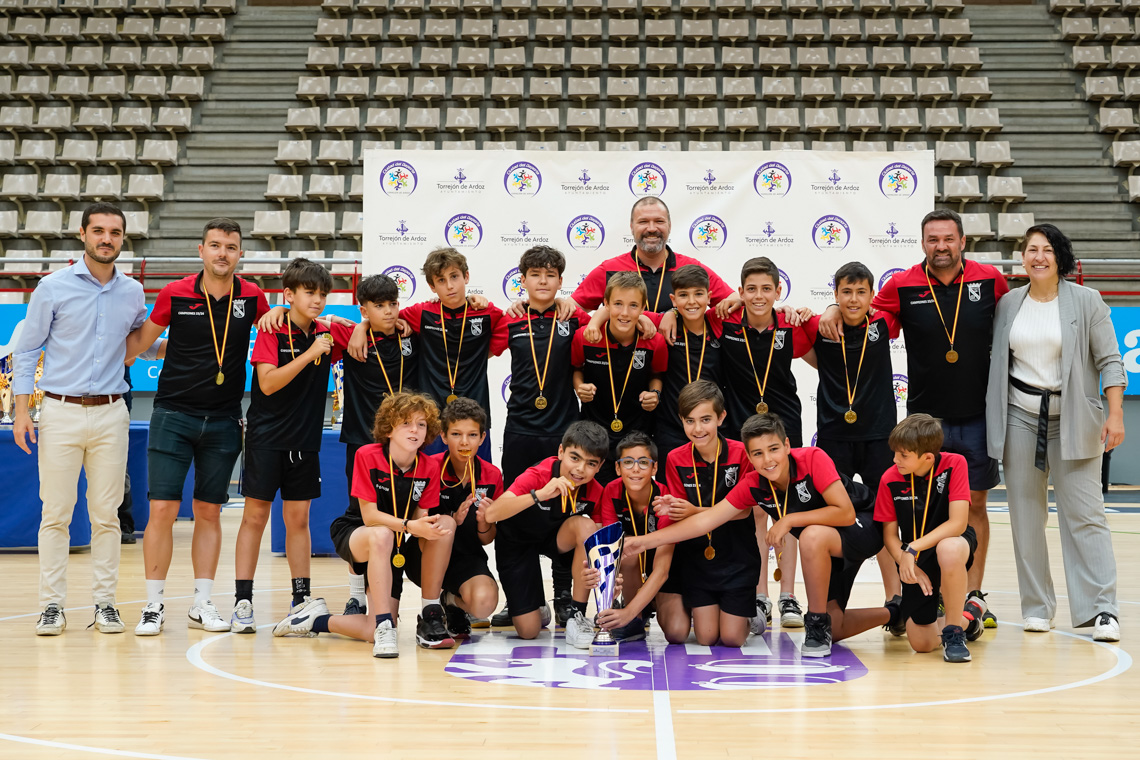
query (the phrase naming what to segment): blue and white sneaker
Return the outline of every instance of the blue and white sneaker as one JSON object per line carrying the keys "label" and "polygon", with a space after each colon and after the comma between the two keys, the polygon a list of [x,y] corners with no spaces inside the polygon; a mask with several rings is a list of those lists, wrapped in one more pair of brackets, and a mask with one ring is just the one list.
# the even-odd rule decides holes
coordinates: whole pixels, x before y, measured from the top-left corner
{"label": "blue and white sneaker", "polygon": [[296,636],[305,637],[314,637],[318,635],[312,631],[313,623],[316,617],[330,614],[324,599],[320,598],[315,599],[307,597],[303,603],[293,607],[288,615],[274,627],[273,633],[274,637]]}
{"label": "blue and white sneaker", "polygon": [[254,611],[252,603],[248,600],[243,599],[238,602],[235,607],[232,614],[230,624],[230,631],[233,633],[245,633],[249,634],[256,633],[256,626],[254,616]]}

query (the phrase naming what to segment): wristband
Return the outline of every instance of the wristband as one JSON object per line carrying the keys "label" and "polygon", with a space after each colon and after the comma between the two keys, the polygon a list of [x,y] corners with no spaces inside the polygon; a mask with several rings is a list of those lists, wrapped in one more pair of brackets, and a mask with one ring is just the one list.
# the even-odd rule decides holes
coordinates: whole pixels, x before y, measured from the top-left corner
{"label": "wristband", "polygon": [[403,521],[403,529],[404,533],[408,533],[408,526],[409,520],[410,519],[406,518]]}
{"label": "wristband", "polygon": [[661,390],[659,389],[654,389],[650,388],[649,390],[648,388],[648,392],[652,392],[657,394],[659,399],[661,398]]}
{"label": "wristband", "polygon": [[909,543],[901,545],[902,552],[909,554],[913,557],[917,558],[918,554],[918,551],[912,548]]}
{"label": "wristband", "polygon": [[529,493],[532,499],[535,506],[540,506],[541,502],[538,497],[535,489],[531,489]]}

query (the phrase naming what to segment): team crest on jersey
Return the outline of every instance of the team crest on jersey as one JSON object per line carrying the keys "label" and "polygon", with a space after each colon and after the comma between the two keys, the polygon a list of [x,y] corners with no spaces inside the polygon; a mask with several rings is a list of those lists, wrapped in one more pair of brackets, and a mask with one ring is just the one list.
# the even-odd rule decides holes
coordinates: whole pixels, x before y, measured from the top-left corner
{"label": "team crest on jersey", "polygon": [[785,331],[781,330],[776,330],[774,334],[774,346],[776,350],[783,350],[785,343]]}
{"label": "team crest on jersey", "polygon": [[400,338],[400,351],[403,356],[408,357],[412,355],[412,346],[410,338]]}
{"label": "team crest on jersey", "polygon": [[871,324],[868,328],[868,332],[867,337],[869,342],[875,342],[879,340],[880,336],[878,326],[878,322]]}
{"label": "team crest on jersey", "polygon": [[413,483],[412,499],[418,502],[422,495],[427,482],[418,480]]}
{"label": "team crest on jersey", "polygon": [[967,291],[969,300],[975,302],[981,301],[981,282],[976,282],[974,283],[967,283]]}
{"label": "team crest on jersey", "polygon": [[936,489],[939,494],[943,494],[945,491],[947,479],[949,471],[945,471],[936,478]]}
{"label": "team crest on jersey", "polygon": [[234,318],[240,319],[245,317],[245,300],[234,300],[232,313]]}
{"label": "team crest on jersey", "polygon": [[718,340],[714,337],[710,338],[710,339],[708,344],[710,348],[716,349],[720,349],[720,344]]}
{"label": "team crest on jersey", "polygon": [[482,319],[479,318],[471,320],[471,334],[474,336],[480,336],[482,333]]}
{"label": "team crest on jersey", "polygon": [[489,488],[487,487],[476,487],[476,493],[480,499],[488,497],[487,496]]}
{"label": "team crest on jersey", "polygon": [[645,349],[635,349],[632,360],[634,369],[642,369],[645,367],[646,353]]}
{"label": "team crest on jersey", "polygon": [[724,470],[725,482],[728,487],[735,486],[738,480],[739,465],[729,465],[731,466],[726,466]]}
{"label": "team crest on jersey", "polygon": [[559,335],[563,337],[567,337],[570,336],[570,325],[568,321],[556,321],[556,328]]}
{"label": "team crest on jersey", "polygon": [[811,499],[811,495],[808,487],[807,480],[796,483],[796,488],[797,496],[802,503],[808,503]]}

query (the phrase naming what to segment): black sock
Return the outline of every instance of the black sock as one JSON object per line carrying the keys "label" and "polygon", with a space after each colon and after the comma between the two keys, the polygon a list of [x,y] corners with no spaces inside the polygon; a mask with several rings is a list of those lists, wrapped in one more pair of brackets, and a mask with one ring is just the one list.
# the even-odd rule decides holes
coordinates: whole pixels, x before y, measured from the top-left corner
{"label": "black sock", "polygon": [[575,609],[585,615],[587,610],[588,605],[588,601],[578,602],[580,601],[574,601],[573,604]]}
{"label": "black sock", "polygon": [[305,577],[303,578],[292,578],[292,605],[296,606],[304,603],[306,597],[310,596],[310,578]]}
{"label": "black sock", "polygon": [[238,602],[243,600],[252,602],[253,584],[253,579],[248,580],[235,580],[236,591],[235,596],[235,601]]}
{"label": "black sock", "polygon": [[392,626],[395,627],[394,621],[391,614],[379,614],[375,616],[375,619],[377,627],[386,620],[394,625]]}
{"label": "black sock", "polygon": [[332,615],[323,615],[314,618],[313,622],[312,633],[318,633],[329,632],[328,622]]}

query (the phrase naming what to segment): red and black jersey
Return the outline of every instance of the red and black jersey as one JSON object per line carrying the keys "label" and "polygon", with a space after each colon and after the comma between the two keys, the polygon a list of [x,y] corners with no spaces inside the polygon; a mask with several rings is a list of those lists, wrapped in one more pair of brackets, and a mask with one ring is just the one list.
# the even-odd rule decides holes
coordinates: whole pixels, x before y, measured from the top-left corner
{"label": "red and black jersey", "polygon": [[[563,500],[558,495],[537,505],[531,505],[509,518],[498,523],[497,537],[515,541],[541,541],[569,517],[579,514],[592,515],[602,496],[603,487],[594,479],[578,488],[572,499]],[[530,491],[542,489],[554,478],[559,477],[561,462],[557,457],[550,457],[529,468],[506,489],[518,496],[528,495]]]}
{"label": "red and black jersey", "polygon": [[[566,321],[556,321],[554,306],[540,313],[529,309],[524,317],[504,316],[511,358],[510,397],[507,403],[507,417],[504,430],[517,434],[535,436],[548,436],[564,429],[579,417],[579,404],[572,387],[571,347],[575,333],[589,323],[589,315],[580,309]],[[534,367],[537,360],[538,372],[545,372],[542,394],[546,400],[546,407],[540,410],[534,405],[539,393],[538,375]],[[531,332],[533,328],[533,355]]]}
{"label": "red and black jersey", "polygon": [[[707,534],[683,541],[676,545],[672,567],[678,568],[677,575],[684,584],[697,588],[732,588],[757,583],[761,558],[754,519],[731,520],[713,530],[711,540],[715,555],[712,560],[706,559],[705,552],[711,543]],[[666,479],[668,492],[673,496],[706,508],[725,498],[753,468],[740,441],[720,437],[720,453],[716,463],[705,462],[690,443],[670,451],[666,459]],[[665,528],[672,522],[666,514],[658,519],[658,528]]]}
{"label": "red and black jersey", "polygon": [[296,376],[273,394],[266,394],[262,391],[257,370],[257,364],[267,364],[277,367],[286,366],[304,353],[322,335],[331,333],[321,322],[314,321],[308,334],[294,324],[290,319],[274,333],[258,332],[250,361],[254,368],[251,384],[251,402],[247,413],[246,446],[252,448],[298,451],[320,451],[330,365],[341,358],[341,353],[347,342],[334,343],[330,354],[321,356],[319,365],[309,360]]}
{"label": "red and black jersey", "polygon": [[[984,414],[996,301],[1010,290],[1001,272],[992,266],[964,259],[964,268],[949,285],[944,285],[933,275],[927,280],[925,263],[917,264],[892,276],[873,299],[872,308],[894,314],[904,332],[909,372],[908,413],[924,412],[943,419],[964,419]],[[945,359],[950,347],[947,332],[953,332],[960,288],[962,292],[954,346],[959,358],[952,364]],[[940,319],[935,297],[945,323]]]}
{"label": "red and black jersey", "polygon": [[[658,519],[652,507],[653,500],[662,494],[661,485],[653,481],[648,505],[644,512],[638,512],[632,505],[632,501],[626,499],[626,490],[622,479],[618,478],[605,486],[600,502],[593,515],[594,521],[604,526],[620,522],[624,536],[642,536],[656,530],[658,526]],[[644,571],[647,576],[651,574],[655,550],[651,549],[645,553]]]}
{"label": "red and black jersey", "polygon": [[[897,522],[900,528],[902,542],[909,543],[917,539],[915,534],[924,535],[949,520],[949,506],[952,501],[969,501],[970,495],[967,464],[964,457],[955,453],[942,452],[937,455],[931,471],[923,476],[916,476],[902,475],[896,466],[890,467],[881,478],[874,511],[875,520],[883,523]],[[932,485],[934,489],[927,506],[927,494]]]}
{"label": "red and black jersey", "polygon": [[[447,397],[452,394],[473,399],[486,410],[490,421],[490,401],[487,369],[489,356],[501,354],[505,350],[507,343],[502,311],[491,304],[482,309],[463,307],[452,310],[437,302],[421,302],[402,309],[400,315],[420,337],[422,351],[419,366],[419,388],[433,397],[441,409],[445,406]],[[456,379],[453,391],[448,374],[448,362]],[[446,330],[447,351],[445,355],[443,328],[445,324]]]}
{"label": "red and black jersey", "polygon": [[[376,411],[385,395],[389,394],[389,386],[384,375],[386,371],[393,391],[415,391],[419,386],[419,337],[414,334],[402,339],[397,333],[385,335],[373,330],[366,344],[367,359],[362,363],[351,357],[346,351],[343,355],[344,416],[340,438],[341,442],[357,445],[373,443],[372,430]],[[347,345],[353,331],[352,327],[333,323],[332,332],[337,345]]]}
{"label": "red and black jersey", "polygon": [[[355,456],[351,494],[362,502],[373,502],[380,512],[391,514],[400,519],[414,519],[417,508],[429,512],[440,504],[439,464],[429,455],[418,452],[413,466],[406,471],[401,471],[397,466],[394,478],[390,466],[388,443],[364,445],[358,450]],[[351,501],[345,515],[359,519],[361,513],[356,503]],[[393,501],[393,479],[396,497]]]}
{"label": "red and black jersey", "polygon": [[[836,481],[840,481],[847,491],[857,514],[862,513],[864,519],[870,519],[874,500],[868,488],[838,473],[832,460],[823,450],[816,447],[793,448],[789,453],[789,489],[780,489],[756,471],[752,471],[728,494],[727,499],[736,509],[745,510],[760,506],[775,522],[784,514],[810,511],[830,506],[821,494]],[[790,532],[798,539],[804,528],[793,528]]]}
{"label": "red and black jersey", "polygon": [[[653,377],[664,372],[667,367],[667,345],[658,333],[650,341],[639,337],[631,344],[624,346],[612,338],[607,324],[602,341],[592,342],[586,341],[584,327],[574,334],[571,361],[575,369],[582,371],[584,382],[594,384],[597,389],[592,401],[582,404],[581,418],[601,424],[608,431],[612,452],[615,445],[631,431],[638,430],[650,434],[654,432],[655,414],[643,409],[639,399],[640,394],[647,390]],[[614,398],[619,403],[617,417],[622,423],[622,429],[616,433],[611,427],[614,417]],[[609,356],[607,361],[606,344],[608,340]]]}
{"label": "red and black jersey", "polygon": [[[768,406],[768,411],[779,415],[789,434],[794,438],[800,435],[802,406],[797,393],[797,384],[791,368],[792,360],[804,356],[811,348],[811,341],[802,326],[790,326],[782,313],[776,315],[776,321],[761,331],[747,325],[744,310],[739,310],[724,320],[721,354],[723,386],[726,390],[727,424],[729,430],[739,431],[746,420],[755,413],[761,399],[757,381],[763,386],[770,350],[772,351],[771,364],[763,400]],[[751,361],[745,342],[746,338],[751,349]]]}
{"label": "red and black jersey", "polygon": [[[858,441],[888,438],[897,418],[893,385],[890,340],[899,336],[898,321],[888,312],[874,312],[865,323],[856,326],[842,325],[844,342],[832,341],[817,331],[820,317],[812,317],[804,326],[815,349],[818,367],[817,414],[817,432],[831,440]],[[847,423],[844,417],[849,408],[856,413],[855,423]],[[848,382],[854,394],[853,405],[848,403]]]}
{"label": "red and black jersey", "polygon": [[608,280],[616,272],[638,271],[645,282],[649,301],[645,311],[662,312],[671,308],[670,294],[672,294],[671,275],[679,267],[692,264],[703,266],[708,273],[710,302],[715,305],[736,292],[711,269],[698,259],[674,252],[667,245],[667,255],[664,265],[653,271],[636,256],[636,248],[603,262],[594,268],[572,294],[573,300],[586,310],[592,311],[601,305]]}
{"label": "red and black jersey", "polygon": [[[441,514],[454,515],[462,504],[472,493],[471,479],[461,483],[462,477],[456,474],[447,451],[432,456],[440,473],[439,506],[431,510],[431,514]],[[475,493],[492,502],[503,495],[504,489],[501,471],[491,463],[476,456],[473,460]],[[474,555],[486,559],[486,553],[478,534],[478,525],[474,508],[470,508],[462,524],[458,524],[451,554]]]}
{"label": "red and black jersey", "polygon": [[[258,286],[234,276],[232,303],[229,293],[218,300],[208,296],[201,287],[202,272],[168,284],[159,293],[149,318],[157,325],[169,327],[166,354],[154,402],[155,406],[196,416],[241,416],[241,403],[245,388],[247,359],[250,352],[250,333],[259,318],[270,310],[265,295]],[[220,386],[215,382],[219,369],[213,336],[216,332],[218,351],[225,345],[222,363],[223,382]],[[224,341],[228,315],[230,332]],[[213,334],[208,320],[213,319]]]}
{"label": "red and black jersey", "polygon": [[684,430],[679,417],[677,399],[679,392],[690,382],[699,379],[710,380],[723,389],[720,351],[723,327],[720,320],[712,309],[705,316],[705,327],[703,336],[685,329],[683,323],[678,319],[678,334],[674,344],[667,349],[668,366],[663,378],[662,399],[657,411],[657,430],[672,440],[684,438]]}

